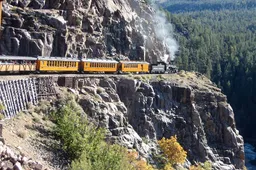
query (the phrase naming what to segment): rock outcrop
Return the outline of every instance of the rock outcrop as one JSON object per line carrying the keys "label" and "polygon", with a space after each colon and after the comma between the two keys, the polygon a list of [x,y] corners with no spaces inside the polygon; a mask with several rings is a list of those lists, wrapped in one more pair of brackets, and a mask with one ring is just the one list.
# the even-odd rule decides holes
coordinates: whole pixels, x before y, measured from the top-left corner
{"label": "rock outcrop", "polygon": [[220,89],[216,88],[208,79],[200,75],[188,73],[189,74],[171,75],[167,76],[167,79],[161,76],[153,77],[138,76],[134,78],[125,77],[99,78],[95,77],[88,78],[84,78],[84,84],[79,89],[80,104],[91,120],[98,126],[107,128],[109,130],[108,137],[109,141],[115,142],[131,148],[136,148],[144,157],[150,157],[152,153],[157,151],[155,146],[157,141],[163,137],[169,138],[170,136],[177,135],[178,140],[188,153],[188,160],[192,163],[199,162],[211,161],[215,169],[242,169],[244,165],[244,147],[243,139],[236,128],[235,123],[233,110],[227,102],[226,96],[221,93]]}
{"label": "rock outcrop", "polygon": [[164,53],[163,44],[158,41],[154,32],[152,13],[153,10],[147,6],[144,0],[130,0],[126,1],[120,0],[115,1],[111,0],[88,0],[84,1],[80,0],[7,0],[3,5],[3,25],[2,38],[0,44],[0,54],[8,55],[29,56],[39,55],[44,56],[86,57],[92,57],[96,58],[105,57],[120,57],[118,58],[128,57],[133,60],[142,60],[147,55],[146,61],[155,62]]}
{"label": "rock outcrop", "polygon": [[7,169],[20,170],[25,169],[38,170],[42,170],[43,168],[43,167],[39,162],[35,161],[30,158],[27,157],[23,154],[16,154],[12,149],[0,142],[0,158],[1,162],[0,167],[2,169]]}

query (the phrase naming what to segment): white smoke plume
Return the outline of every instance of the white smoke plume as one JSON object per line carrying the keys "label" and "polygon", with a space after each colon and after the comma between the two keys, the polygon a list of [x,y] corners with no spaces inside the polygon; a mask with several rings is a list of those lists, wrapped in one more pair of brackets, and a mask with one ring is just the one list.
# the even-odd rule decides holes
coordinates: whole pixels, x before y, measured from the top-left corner
{"label": "white smoke plume", "polygon": [[[163,12],[159,10],[158,6],[156,5],[156,1],[152,0],[151,5],[155,11],[154,20],[154,28],[156,35],[156,36],[159,40],[163,42],[164,50],[165,48],[165,53],[164,56],[160,57],[162,61],[166,62],[166,63],[170,60],[174,60],[175,58],[175,53],[178,51],[179,47],[179,46],[176,40],[174,39],[173,34],[173,28],[171,24],[167,20],[164,13]],[[166,52],[167,50],[168,52],[167,54]]]}

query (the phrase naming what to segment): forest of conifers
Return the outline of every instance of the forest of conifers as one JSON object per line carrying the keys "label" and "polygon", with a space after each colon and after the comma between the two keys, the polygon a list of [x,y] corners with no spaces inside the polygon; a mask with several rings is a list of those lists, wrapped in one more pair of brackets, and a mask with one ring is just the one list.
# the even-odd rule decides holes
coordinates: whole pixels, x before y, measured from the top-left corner
{"label": "forest of conifers", "polygon": [[173,25],[176,39],[179,41],[180,48],[176,58],[176,62],[180,69],[191,71],[192,70],[200,72],[208,76],[214,82],[218,85],[227,96],[229,102],[234,110],[238,128],[246,140],[250,141],[256,138],[255,124],[256,120],[256,0],[170,0],[160,5],[171,13],[166,12],[167,18]]}

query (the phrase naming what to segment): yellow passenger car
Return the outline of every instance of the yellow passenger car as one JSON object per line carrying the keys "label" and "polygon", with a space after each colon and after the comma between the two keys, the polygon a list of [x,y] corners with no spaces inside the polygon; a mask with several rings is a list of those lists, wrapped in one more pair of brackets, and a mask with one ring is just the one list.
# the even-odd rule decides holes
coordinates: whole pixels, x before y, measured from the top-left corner
{"label": "yellow passenger car", "polygon": [[71,58],[55,57],[38,57],[37,64],[37,69],[38,71],[53,72],[74,72],[78,71],[79,65],[79,61],[80,60]]}
{"label": "yellow passenger car", "polygon": [[133,73],[131,72],[142,73],[148,73],[149,71],[149,63],[141,61],[142,62],[138,61],[120,61],[119,66],[120,71],[126,73],[124,72],[129,72]]}
{"label": "yellow passenger car", "polygon": [[15,56],[0,56],[0,72],[32,72],[36,71],[36,62],[37,58],[33,57]]}
{"label": "yellow passenger car", "polygon": [[83,59],[82,61],[81,68],[82,66],[81,70],[85,72],[98,72],[109,73],[113,73],[117,72],[118,62],[114,60],[98,59]]}

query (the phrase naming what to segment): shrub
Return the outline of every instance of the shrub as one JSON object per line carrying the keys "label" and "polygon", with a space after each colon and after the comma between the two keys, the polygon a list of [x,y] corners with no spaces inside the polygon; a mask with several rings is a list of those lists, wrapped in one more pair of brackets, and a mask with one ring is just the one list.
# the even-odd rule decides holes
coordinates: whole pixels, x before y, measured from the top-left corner
{"label": "shrub", "polygon": [[5,107],[3,103],[0,103],[0,112],[4,111],[5,109]]}
{"label": "shrub", "polygon": [[24,139],[25,137],[26,139],[27,133],[24,131],[18,131],[17,133],[17,137],[18,135],[19,137]]}
{"label": "shrub", "polygon": [[0,120],[2,120],[6,117],[4,115],[0,113]]}
{"label": "shrub", "polygon": [[189,170],[212,170],[212,163],[208,161],[206,161],[206,162],[202,164],[203,163],[199,163],[196,165],[194,165],[190,166]]}
{"label": "shrub", "polygon": [[37,113],[49,114],[51,109],[51,105],[49,101],[45,100],[41,100],[38,105],[39,106],[36,106],[34,110],[35,110],[36,114]]}
{"label": "shrub", "polygon": [[160,74],[156,76],[157,80],[159,81],[163,80],[166,80],[166,78],[161,74]]}
{"label": "shrub", "polygon": [[40,122],[40,118],[36,117],[32,117],[34,118],[32,119],[35,123],[39,123]]}
{"label": "shrub", "polygon": [[128,151],[127,155],[129,163],[132,167],[132,169],[145,170],[153,170],[153,167],[145,161],[140,158],[138,152],[134,151]]}
{"label": "shrub", "polygon": [[167,159],[168,161],[172,166],[178,163],[184,163],[186,159],[187,153],[178,142],[176,136],[173,136],[169,138],[171,139],[167,139],[163,138],[160,140],[158,142],[159,145],[161,150],[162,150],[164,155]]}
{"label": "shrub", "polygon": [[70,169],[75,170],[80,170],[84,169],[89,170],[96,170],[100,169],[109,170],[120,170],[118,169],[126,170],[131,169],[126,153],[126,149],[118,145],[109,145],[104,141],[105,137],[105,130],[101,129],[96,129],[93,125],[89,124],[84,114],[82,113],[78,104],[72,100],[70,101],[65,101],[66,105],[61,107],[55,112],[51,114],[51,118],[57,125],[52,129],[55,136],[61,143],[61,148],[67,155],[68,160],[71,162]]}
{"label": "shrub", "polygon": [[165,165],[163,169],[164,170],[174,170],[174,169],[170,163],[169,163],[165,164]]}
{"label": "shrub", "polygon": [[104,88],[100,87],[98,87],[96,91],[98,94],[102,93],[106,90]]}

